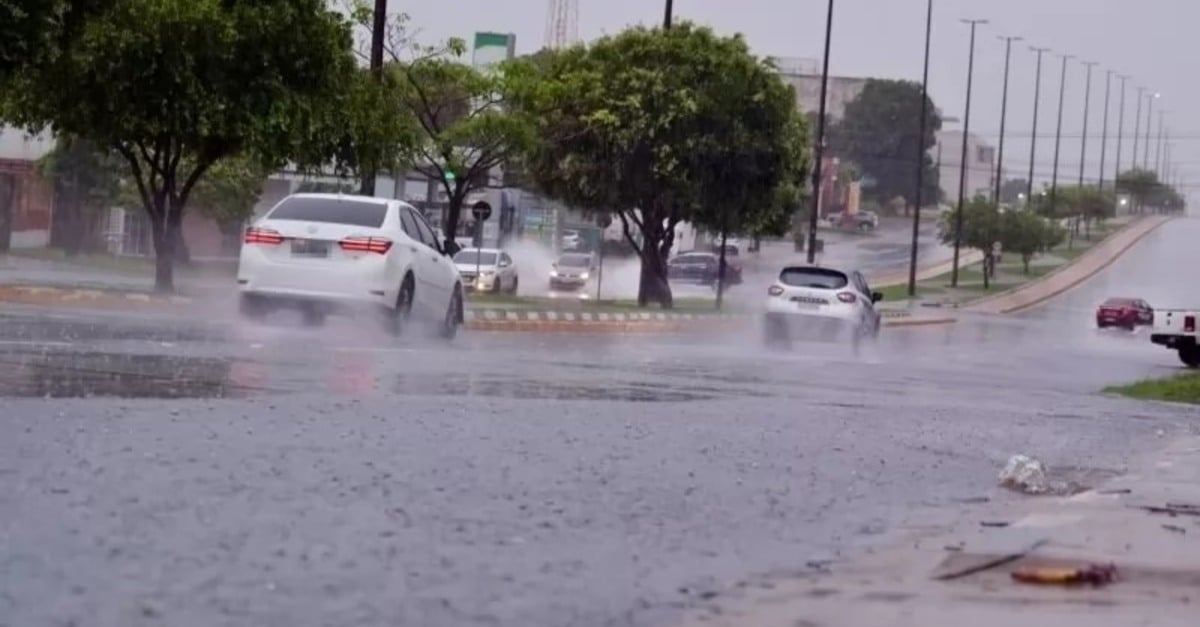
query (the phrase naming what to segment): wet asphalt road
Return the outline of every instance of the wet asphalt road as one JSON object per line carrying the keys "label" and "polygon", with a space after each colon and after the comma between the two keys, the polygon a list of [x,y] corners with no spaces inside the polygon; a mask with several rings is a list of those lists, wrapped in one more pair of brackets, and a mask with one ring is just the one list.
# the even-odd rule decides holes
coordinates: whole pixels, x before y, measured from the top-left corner
{"label": "wet asphalt road", "polygon": [[1095,393],[1105,384],[1177,371],[1175,357],[1138,334],[1100,333],[1090,328],[1091,306],[1111,293],[1187,300],[1168,277],[1200,260],[1200,223],[1182,220],[1152,235],[1095,281],[1024,317],[965,320],[955,327],[886,331],[878,346],[857,358],[836,345],[799,345],[790,353],[763,350],[754,331],[719,337],[585,337],[466,334],[450,347],[417,336],[391,342],[347,320],[314,332],[281,320],[267,326],[245,326],[229,318],[182,320],[113,314],[57,314],[17,308],[0,316],[0,625],[423,625],[663,625],[710,593],[750,575],[803,570],[814,560],[835,559],[888,539],[916,516],[972,498],[1016,499],[993,488],[995,474],[1010,453],[1030,452],[1084,485],[1122,471],[1127,461],[1200,424],[1196,410],[1106,398]]}

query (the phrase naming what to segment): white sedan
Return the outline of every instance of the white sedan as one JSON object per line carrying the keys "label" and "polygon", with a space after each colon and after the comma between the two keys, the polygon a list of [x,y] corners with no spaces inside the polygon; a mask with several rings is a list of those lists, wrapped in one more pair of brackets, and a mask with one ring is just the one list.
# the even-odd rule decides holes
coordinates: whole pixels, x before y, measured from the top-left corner
{"label": "white sedan", "polygon": [[465,286],[469,290],[490,291],[496,293],[503,291],[513,294],[517,293],[519,286],[518,269],[510,255],[506,252],[498,249],[484,248],[466,248],[456,253],[453,260]]}
{"label": "white sedan", "polygon": [[358,196],[327,194],[294,194],[285,198],[246,230],[237,272],[241,313],[254,319],[278,308],[300,309],[309,324],[320,324],[328,313],[366,308],[381,312],[385,329],[397,334],[412,316],[436,323],[444,337],[453,338],[463,320],[463,288],[453,262],[443,254],[435,232],[418,210],[400,201]]}
{"label": "white sedan", "polygon": [[768,344],[785,343],[798,335],[824,337],[835,336],[848,337],[856,347],[863,338],[876,338],[879,332],[881,317],[875,306],[882,298],[882,294],[871,291],[864,276],[858,271],[845,272],[831,268],[812,266],[789,266],[782,269],[775,283],[769,287],[764,322],[764,338]]}

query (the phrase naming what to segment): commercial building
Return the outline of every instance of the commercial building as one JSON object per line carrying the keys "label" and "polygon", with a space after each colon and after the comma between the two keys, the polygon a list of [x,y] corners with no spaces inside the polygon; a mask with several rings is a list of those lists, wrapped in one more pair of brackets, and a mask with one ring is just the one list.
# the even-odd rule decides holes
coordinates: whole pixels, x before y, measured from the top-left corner
{"label": "commercial building", "polygon": [[[977,195],[982,195],[989,198],[994,194],[996,170],[996,148],[979,136],[972,133],[967,135],[967,159],[964,197],[969,200]],[[957,203],[960,185],[963,139],[963,132],[959,130],[944,130],[937,133],[937,140],[932,157],[939,166],[939,183],[944,195],[945,202],[949,204]]]}

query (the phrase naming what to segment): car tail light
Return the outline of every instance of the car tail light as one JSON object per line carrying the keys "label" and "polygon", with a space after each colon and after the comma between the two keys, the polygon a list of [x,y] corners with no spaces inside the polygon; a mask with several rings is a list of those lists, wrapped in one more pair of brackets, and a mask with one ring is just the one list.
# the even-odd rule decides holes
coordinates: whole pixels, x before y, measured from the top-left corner
{"label": "car tail light", "polygon": [[381,254],[386,254],[390,249],[393,243],[390,239],[378,237],[348,237],[339,241],[339,246],[344,250],[348,252],[361,252]]}
{"label": "car tail light", "polygon": [[768,292],[769,295],[775,297],[780,296],[784,293],[784,289],[777,285],[773,285],[769,287]]}
{"label": "car tail light", "polygon": [[844,303],[852,303],[856,302],[857,298],[855,294],[848,292],[841,292],[837,294],[838,300]]}
{"label": "car tail light", "polygon": [[285,238],[278,232],[272,229],[250,228],[245,231],[244,240],[244,244],[256,244],[277,245],[282,243]]}
{"label": "car tail light", "polygon": [[1184,332],[1195,332],[1195,317],[1190,315],[1186,317],[1185,315],[1183,328]]}

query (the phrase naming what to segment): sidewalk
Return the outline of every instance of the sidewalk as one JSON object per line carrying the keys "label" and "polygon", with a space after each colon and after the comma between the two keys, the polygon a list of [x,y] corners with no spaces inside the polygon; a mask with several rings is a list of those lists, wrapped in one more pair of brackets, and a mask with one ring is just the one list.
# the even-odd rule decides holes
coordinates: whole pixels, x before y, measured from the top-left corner
{"label": "sidewalk", "polygon": [[[687,626],[770,627],[961,627],[1012,627],[1024,625],[1079,627],[1140,625],[1189,627],[1200,624],[1200,462],[1200,436],[1179,441],[1145,465],[1099,489],[1068,497],[1030,497],[1015,508],[982,507],[961,513],[954,528],[928,533],[829,574],[816,574],[768,584],[690,616],[682,624]],[[1100,587],[1016,583],[1010,575],[1017,568],[1084,568],[1094,564],[1117,566],[1118,580]],[[999,521],[1007,527],[984,527],[981,521]],[[998,559],[1019,554],[1025,555],[1000,565]]]}

